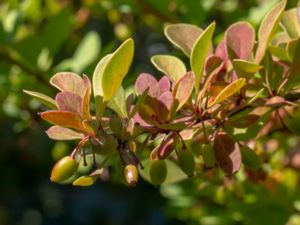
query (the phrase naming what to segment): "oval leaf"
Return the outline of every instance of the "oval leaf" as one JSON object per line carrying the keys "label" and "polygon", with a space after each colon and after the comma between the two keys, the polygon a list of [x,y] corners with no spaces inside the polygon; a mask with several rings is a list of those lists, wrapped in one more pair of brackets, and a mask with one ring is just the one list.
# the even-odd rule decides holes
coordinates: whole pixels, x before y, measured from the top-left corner
{"label": "oval leaf", "polygon": [[246,80],[244,78],[240,78],[227,86],[217,95],[213,102],[210,103],[209,106],[210,107],[223,101],[227,99],[233,95],[237,92],[246,84]]}
{"label": "oval leaf", "polygon": [[248,168],[256,171],[260,169],[261,167],[261,161],[260,159],[252,149],[247,146],[243,146],[240,150],[241,151],[242,161],[244,165]]}
{"label": "oval leaf", "polygon": [[102,82],[101,82],[103,94],[103,101],[105,102],[109,102],[109,101],[113,96],[120,86],[123,80],[123,79],[128,72],[133,59],[134,51],[134,41],[131,39],[127,39],[113,54],[107,63],[103,71]]}
{"label": "oval leaf", "polygon": [[109,108],[113,110],[122,118],[127,118],[128,116],[126,106],[126,98],[124,90],[122,86],[120,86],[120,87],[111,100],[109,101],[108,106]]}
{"label": "oval leaf", "polygon": [[251,24],[247,22],[239,22],[230,26],[227,30],[225,34],[225,39],[229,56],[232,60],[233,59],[237,58],[247,60],[250,58],[254,45],[255,39],[255,31]]}
{"label": "oval leaf", "polygon": [[57,105],[56,104],[55,100],[41,93],[33,91],[25,90],[23,90],[23,92],[35,98],[45,105],[52,109],[58,109]]}
{"label": "oval leaf", "polygon": [[70,129],[58,126],[51,126],[46,132],[49,138],[53,139],[54,140],[73,140],[82,139],[84,135],[80,133],[78,133]]}
{"label": "oval leaf", "polygon": [[283,0],[276,4],[273,8],[264,18],[260,26],[258,33],[258,45],[255,57],[255,61],[258,65],[261,62],[266,52],[266,50],[271,39],[273,34],[277,27],[284,10],[287,2],[286,0]]}
{"label": "oval leaf", "polygon": [[229,136],[228,136],[225,132],[221,131],[215,134],[214,147],[216,158],[217,161],[222,169],[225,173],[232,174],[236,172],[240,169],[242,160],[240,151],[238,143],[237,143]]}
{"label": "oval leaf", "polygon": [[180,78],[186,74],[186,68],[183,62],[178,58],[174,56],[166,55],[156,55],[151,58],[151,60],[152,64],[160,71],[166,75],[168,75],[173,81],[177,82]]}
{"label": "oval leaf", "polygon": [[195,86],[197,93],[199,90],[200,82],[203,71],[205,61],[210,49],[212,37],[215,29],[215,23],[213,23],[207,27],[206,30],[204,30],[195,43],[192,50],[191,55],[190,62],[192,70],[195,74]]}
{"label": "oval leaf", "polygon": [[196,26],[188,24],[172,24],[174,25],[169,25],[165,28],[164,32],[169,41],[184,52],[187,56],[190,56],[193,47],[196,41],[203,31],[202,29]]}

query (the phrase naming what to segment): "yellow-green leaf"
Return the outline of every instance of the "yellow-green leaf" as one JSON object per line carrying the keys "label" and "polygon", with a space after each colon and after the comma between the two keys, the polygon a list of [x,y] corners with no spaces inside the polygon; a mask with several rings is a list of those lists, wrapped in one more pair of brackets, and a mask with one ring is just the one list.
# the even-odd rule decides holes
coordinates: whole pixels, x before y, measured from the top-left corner
{"label": "yellow-green leaf", "polygon": [[169,76],[172,80],[176,82],[182,77],[185,75],[187,71],[185,66],[183,62],[178,58],[174,56],[166,55],[156,55],[151,58],[151,60],[152,64],[160,71]]}
{"label": "yellow-green leaf", "polygon": [[258,65],[261,62],[266,52],[266,50],[271,39],[278,25],[285,8],[287,1],[288,0],[282,0],[272,8],[272,9],[264,18],[260,26],[258,33],[258,45],[255,57],[255,61]]}
{"label": "yellow-green leaf", "polygon": [[216,97],[214,101],[209,104],[209,108],[210,107],[223,101],[227,99],[233,95],[241,89],[246,83],[246,79],[245,78],[241,78],[233,82],[224,88]]}
{"label": "yellow-green leaf", "polygon": [[129,69],[133,59],[134,51],[134,43],[133,39],[127,39],[113,54],[107,63],[104,69],[102,77],[102,83],[103,99],[104,103],[107,103],[113,96],[120,86],[123,80]]}
{"label": "yellow-green leaf", "polygon": [[108,107],[116,112],[119,116],[123,118],[127,118],[128,117],[126,105],[126,98],[124,90],[122,86],[121,86],[109,102],[108,105]]}
{"label": "yellow-green leaf", "polygon": [[188,56],[190,56],[194,44],[202,32],[203,30],[200,28],[196,26],[189,24],[173,24],[167,26],[164,31],[165,35],[172,44],[173,44],[180,49]]}
{"label": "yellow-green leaf", "polygon": [[263,66],[256,64],[252,62],[247,61],[239,59],[236,59],[232,61],[233,66],[235,71],[236,71],[239,76],[239,77],[243,77],[249,79],[257,72],[261,69],[263,68]]}
{"label": "yellow-green leaf", "polygon": [[86,175],[79,177],[79,178],[74,181],[73,181],[72,185],[77,186],[90,186],[94,184],[98,177],[94,176],[87,176]]}
{"label": "yellow-green leaf", "polygon": [[104,108],[103,103],[103,97],[102,82],[103,72],[106,65],[112,56],[112,54],[108,54],[100,60],[100,61],[97,65],[93,73],[93,89],[95,101],[95,107],[97,119],[99,121],[100,118]]}
{"label": "yellow-green leaf", "polygon": [[57,109],[57,106],[55,100],[41,93],[33,91],[25,90],[23,90],[23,92],[35,98],[45,105],[52,109]]}
{"label": "yellow-green leaf", "polygon": [[195,74],[195,86],[197,93],[199,90],[200,82],[203,71],[205,61],[210,49],[212,37],[215,29],[215,22],[214,22],[208,26],[199,37],[193,47],[191,54],[190,62],[192,70]]}

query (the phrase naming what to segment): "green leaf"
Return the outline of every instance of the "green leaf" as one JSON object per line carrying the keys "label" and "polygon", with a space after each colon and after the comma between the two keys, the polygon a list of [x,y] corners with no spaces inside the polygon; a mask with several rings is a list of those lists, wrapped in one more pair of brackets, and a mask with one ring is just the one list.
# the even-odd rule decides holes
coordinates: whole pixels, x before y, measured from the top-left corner
{"label": "green leaf", "polygon": [[250,169],[257,171],[261,168],[261,161],[260,159],[252,149],[247,146],[243,146],[240,150],[241,151],[242,161],[245,166]]}
{"label": "green leaf", "polygon": [[247,115],[235,118],[230,118],[227,122],[228,125],[238,128],[246,128],[253,125],[259,120],[260,116],[254,114],[251,114]]}
{"label": "green leaf", "polygon": [[75,52],[73,57],[72,64],[72,68],[74,72],[81,73],[88,66],[92,64],[97,58],[100,52],[101,46],[101,40],[98,35],[95,31],[90,31],[84,38],[80,43]]}
{"label": "green leaf", "polygon": [[188,57],[191,55],[192,49],[196,41],[202,32],[203,30],[200,28],[196,26],[188,24],[173,24],[167,26],[164,31],[165,35],[169,41],[184,52]]}
{"label": "green leaf", "polygon": [[119,116],[123,118],[127,118],[128,117],[126,105],[126,98],[124,90],[122,86],[120,86],[120,88],[118,90],[109,102],[108,105],[108,107],[116,112]]}
{"label": "green leaf", "polygon": [[27,90],[23,90],[23,92],[35,98],[45,105],[52,109],[58,109],[57,105],[56,104],[55,100],[41,93]]}
{"label": "green leaf", "polygon": [[84,134],[78,133],[70,129],[64,127],[56,126],[51,126],[46,132],[49,138],[53,139],[54,140],[75,140],[82,139]]}
{"label": "green leaf", "polygon": [[292,64],[290,70],[289,78],[288,81],[285,86],[286,91],[295,86],[299,84],[297,83],[300,81],[299,77],[300,67],[300,39],[299,37],[293,45],[294,50],[289,49],[289,54],[291,55],[292,59]]}
{"label": "green leaf", "polygon": [[274,34],[275,30],[276,30],[280,20],[285,8],[287,2],[286,0],[282,0],[272,8],[272,9],[264,18],[260,26],[258,33],[258,45],[255,57],[255,61],[258,65],[261,62],[266,52],[266,50],[271,39]]}
{"label": "green leaf", "polygon": [[269,48],[268,48],[271,54],[281,60],[285,61],[289,61],[289,58],[287,54],[286,49],[280,46],[276,46],[270,45]]}
{"label": "green leaf", "polygon": [[293,8],[293,9],[288,10],[284,12],[282,17],[281,22],[287,32],[291,38],[298,38],[300,35],[300,26],[297,13],[298,13],[298,9],[297,8]]}
{"label": "green leaf", "polygon": [[151,60],[152,64],[160,71],[165,74],[169,76],[173,81],[177,82],[180,78],[186,74],[186,68],[183,62],[178,58],[173,56],[167,55],[156,55],[151,58]]}
{"label": "green leaf", "polygon": [[209,106],[210,107],[223,101],[227,99],[233,95],[237,92],[246,84],[246,80],[243,78],[241,78],[233,82],[224,88],[216,97],[213,102],[210,103]]}
{"label": "green leaf", "polygon": [[102,83],[103,99],[104,103],[109,102],[109,101],[113,96],[120,86],[123,80],[123,79],[129,70],[131,64],[133,59],[134,51],[134,41],[131,39],[127,39],[113,54],[107,63],[104,69],[102,79]]}
{"label": "green leaf", "polygon": [[238,77],[242,77],[247,79],[247,80],[251,79],[253,75],[261,69],[263,68],[263,66],[256,64],[252,62],[247,61],[239,59],[234,59],[232,62],[234,69],[238,75]]}
{"label": "green leaf", "polygon": [[200,82],[203,71],[205,61],[210,49],[212,38],[215,28],[215,22],[214,22],[208,26],[199,37],[195,43],[192,49],[190,61],[191,66],[192,70],[195,74],[195,86],[197,93],[199,90]]}
{"label": "green leaf", "polygon": [[149,88],[147,88],[138,98],[137,102],[136,103],[130,112],[130,116],[129,116],[130,118],[134,117],[134,116],[139,110],[142,104],[144,104],[144,102],[148,94]]}
{"label": "green leaf", "polygon": [[104,109],[103,98],[102,82],[103,72],[105,67],[111,58],[112,56],[112,54],[108,54],[100,60],[95,69],[93,73],[93,90],[95,102],[95,106],[97,121],[99,121]]}

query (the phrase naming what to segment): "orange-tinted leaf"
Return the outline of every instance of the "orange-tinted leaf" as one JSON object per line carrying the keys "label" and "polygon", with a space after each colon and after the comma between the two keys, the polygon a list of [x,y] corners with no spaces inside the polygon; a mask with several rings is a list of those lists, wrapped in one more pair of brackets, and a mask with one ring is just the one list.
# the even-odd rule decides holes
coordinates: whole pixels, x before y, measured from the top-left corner
{"label": "orange-tinted leaf", "polygon": [[64,111],[45,111],[47,112],[43,112],[40,114],[43,119],[51,123],[55,124],[59,126],[73,128],[84,131],[84,129],[81,122],[81,118],[76,114],[72,112]]}
{"label": "orange-tinted leaf", "polygon": [[82,104],[81,109],[82,107],[82,115],[83,119],[85,119],[89,120],[91,118],[90,111],[90,105],[91,89],[91,83],[89,79],[85,74],[83,77],[83,80],[86,87],[86,89],[83,97]]}
{"label": "orange-tinted leaf", "polygon": [[176,111],[180,110],[182,107],[187,101],[191,95],[193,91],[193,89],[195,82],[195,76],[193,72],[189,72],[184,76],[182,77],[176,85],[174,91],[174,98],[177,102],[178,100],[178,105]]}
{"label": "orange-tinted leaf", "polygon": [[216,158],[217,161],[222,169],[225,173],[232,174],[236,172],[240,169],[242,160],[239,145],[229,136],[224,132],[220,131],[216,133],[214,143],[214,147]]}
{"label": "orange-tinted leaf", "polygon": [[244,116],[240,118],[230,119],[229,118],[228,124],[231,126],[238,128],[246,128],[255,124],[260,118],[260,116],[254,114],[250,114],[245,116]]}

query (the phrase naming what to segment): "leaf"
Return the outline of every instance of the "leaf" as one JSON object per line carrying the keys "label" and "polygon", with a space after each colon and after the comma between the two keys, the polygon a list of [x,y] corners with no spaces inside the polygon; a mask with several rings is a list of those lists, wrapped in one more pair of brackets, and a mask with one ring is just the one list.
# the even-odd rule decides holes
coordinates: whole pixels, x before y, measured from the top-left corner
{"label": "leaf", "polygon": [[247,22],[239,22],[230,26],[225,33],[225,39],[229,55],[231,59],[239,58],[240,59],[249,60],[250,56],[251,56],[254,45],[255,39],[255,31],[251,24]]}
{"label": "leaf", "polygon": [[286,5],[287,1],[286,0],[282,0],[277,4],[272,8],[272,9],[264,18],[259,28],[258,35],[258,46],[256,51],[255,60],[255,61],[258,65],[262,60],[266,52],[266,50],[271,39],[277,27],[282,15]]}
{"label": "leaf", "polygon": [[151,60],[152,64],[160,71],[166,75],[168,75],[173,81],[177,82],[180,78],[186,74],[186,68],[183,62],[178,58],[173,56],[167,55],[156,55],[151,58]]}
{"label": "leaf", "polygon": [[255,124],[260,118],[260,116],[254,114],[250,114],[245,116],[236,118],[230,118],[227,122],[228,125],[238,128],[246,128]]}
{"label": "leaf", "polygon": [[172,25],[168,25],[165,29],[164,31],[165,35],[170,42],[180,49],[188,56],[190,56],[194,44],[202,32],[203,30],[200,28],[193,25],[187,24],[174,24]]}
{"label": "leaf", "polygon": [[247,80],[251,79],[253,75],[261,69],[263,68],[263,66],[256,64],[252,62],[247,61],[239,59],[234,59],[232,62],[234,69],[240,78],[241,77],[246,78]]}
{"label": "leaf", "polygon": [[101,44],[101,40],[98,35],[96,31],[90,31],[90,32],[86,34],[82,41],[81,41],[74,54],[72,62],[73,66],[72,67],[74,72],[81,73],[88,66],[92,64],[97,58],[100,52]]}
{"label": "leaf", "polygon": [[109,101],[113,96],[120,86],[123,80],[123,79],[128,72],[133,59],[134,51],[134,41],[131,39],[127,39],[113,54],[107,63],[104,69],[102,79],[102,83],[103,99],[104,103]]}
{"label": "leaf", "polygon": [[49,138],[53,139],[54,140],[74,140],[81,139],[85,136],[83,134],[79,133],[76,132],[70,129],[58,126],[51,126],[46,132]]}
{"label": "leaf", "polygon": [[[187,176],[186,175],[180,168],[177,164],[170,160],[166,159],[167,160],[164,160],[166,164],[168,173],[167,172],[167,176],[163,184],[168,184],[177,183],[186,179],[187,179]],[[141,162],[142,166],[143,164],[144,169],[139,169],[139,173],[143,179],[150,183],[151,183],[150,174],[150,167],[151,161],[148,159],[146,159]]]}
{"label": "leaf", "polygon": [[294,56],[293,54],[291,69],[290,67],[290,72],[288,81],[285,86],[286,91],[298,84],[299,80],[300,80],[298,74],[299,76],[300,68],[300,37],[299,37],[296,42],[295,45]]}
{"label": "leaf", "polygon": [[72,185],[77,186],[90,186],[94,184],[98,177],[96,176],[89,176],[86,175],[82,176],[78,178],[74,181],[73,181]]}
{"label": "leaf", "polygon": [[78,115],[72,112],[64,111],[48,111],[40,113],[41,117],[41,118],[51,123],[55,124],[59,126],[73,128],[80,130],[85,131],[84,127],[82,126],[81,119]]}
{"label": "leaf", "polygon": [[192,50],[191,55],[190,62],[192,70],[195,74],[195,85],[196,91],[198,94],[200,83],[200,82],[203,71],[205,61],[210,49],[212,37],[215,29],[215,22],[211,24],[201,33],[201,34],[195,43]]}
{"label": "leaf", "polygon": [[97,119],[99,121],[104,109],[103,99],[102,80],[104,69],[111,58],[112,56],[112,54],[108,54],[100,60],[95,69],[93,73],[93,88],[95,103],[95,107]]}
{"label": "leaf", "polygon": [[261,168],[261,161],[260,159],[252,149],[247,146],[243,146],[240,150],[241,151],[242,161],[245,166],[250,169],[257,171]]}
{"label": "leaf", "polygon": [[216,133],[214,143],[214,147],[216,158],[217,161],[224,172],[228,174],[232,174],[240,170],[242,160],[239,146],[229,135],[222,131],[220,131]]}
{"label": "leaf", "polygon": [[41,93],[33,91],[25,90],[23,90],[23,92],[35,98],[45,105],[52,109],[58,109],[56,104],[55,100]]}
{"label": "leaf", "polygon": [[163,76],[159,81],[158,83],[159,83],[160,90],[161,94],[165,92],[167,92],[171,90],[171,85],[170,80],[167,76]]}
{"label": "leaf", "polygon": [[82,118],[88,120],[92,119],[91,118],[90,111],[90,105],[91,89],[91,83],[89,78],[85,75],[83,75],[83,80],[85,84],[86,88],[84,96],[83,96],[81,109],[82,113]]}
{"label": "leaf", "polygon": [[137,112],[142,104],[144,104],[144,102],[148,94],[149,88],[145,90],[142,94],[143,95],[140,95],[136,103],[132,109],[131,109],[129,118],[130,118],[134,117]]}
{"label": "leaf", "polygon": [[122,118],[127,118],[128,116],[126,106],[126,98],[124,90],[122,86],[120,86],[120,88],[118,90],[109,102],[108,105],[109,108],[113,110]]}
{"label": "leaf", "polygon": [[298,11],[297,7],[292,9],[286,10],[283,14],[281,21],[281,22],[284,27],[286,31],[292,39],[293,38],[298,38],[300,35],[300,26],[297,13]]}
{"label": "leaf", "polygon": [[216,97],[213,102],[210,103],[209,106],[210,107],[223,101],[227,99],[233,95],[237,92],[246,84],[246,80],[243,78],[241,78],[233,82],[223,89]]}
{"label": "leaf", "polygon": [[170,91],[162,93],[158,99],[158,107],[159,117],[163,119],[164,121],[168,121],[170,118],[171,117],[170,112],[172,107],[174,103],[174,99],[173,94]]}
{"label": "leaf", "polygon": [[58,72],[60,73],[56,73],[50,80],[50,84],[51,84],[55,87],[61,91],[64,91],[71,92],[80,96],[81,97],[84,95],[85,91],[85,86],[82,79],[78,74],[70,72]]}
{"label": "leaf", "polygon": [[82,116],[82,98],[79,96],[71,92],[63,91],[64,92],[59,92],[56,96],[55,100],[58,106],[58,109],[61,111],[68,111],[76,114],[80,116]]}
{"label": "leaf", "polygon": [[156,79],[152,75],[145,73],[141,73],[138,77],[135,83],[135,91],[137,95],[140,95],[144,93],[147,88],[150,96],[155,97],[159,97],[161,93],[160,92],[160,88],[159,84]]}
{"label": "leaf", "polygon": [[176,85],[174,89],[173,96],[174,94],[174,99],[177,101],[178,105],[176,109],[176,111],[180,110],[182,107],[187,101],[191,95],[193,91],[193,89],[195,82],[195,76],[193,72],[189,72],[184,76],[182,77]]}

